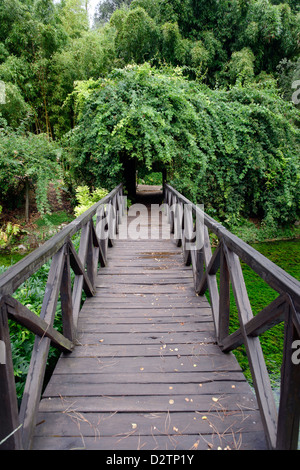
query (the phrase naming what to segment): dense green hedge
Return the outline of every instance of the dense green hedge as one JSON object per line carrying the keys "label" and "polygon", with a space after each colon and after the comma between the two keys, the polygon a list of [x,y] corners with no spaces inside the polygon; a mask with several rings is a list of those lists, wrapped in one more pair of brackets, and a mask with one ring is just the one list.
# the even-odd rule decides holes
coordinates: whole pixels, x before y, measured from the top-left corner
{"label": "dense green hedge", "polygon": [[167,167],[169,181],[180,191],[195,202],[204,203],[207,211],[217,218],[231,225],[238,223],[240,218],[254,216],[274,225],[291,223],[297,219],[300,199],[299,176],[300,131],[296,124],[300,114],[292,104],[282,100],[272,82],[243,87],[235,86],[228,91],[221,89],[212,90],[198,82],[185,80],[179,68],[158,70],[146,64],[114,70],[107,78],[79,83],[75,92],[78,110],[78,123],[68,136],[69,150],[65,157],[68,161],[74,179],[92,186],[114,187],[123,178],[122,165],[123,157],[136,158],[139,166],[150,170],[155,162],[159,162]]}

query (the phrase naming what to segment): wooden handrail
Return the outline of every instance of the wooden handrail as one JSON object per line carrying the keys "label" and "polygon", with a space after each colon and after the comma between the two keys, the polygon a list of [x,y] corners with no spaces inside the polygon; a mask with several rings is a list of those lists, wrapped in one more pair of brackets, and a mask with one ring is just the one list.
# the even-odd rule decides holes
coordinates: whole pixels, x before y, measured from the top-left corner
{"label": "wooden handrail", "polygon": [[[164,188],[169,220],[176,244],[182,247],[184,263],[192,264],[196,294],[202,295],[209,290],[214,323],[218,344],[224,353],[231,351],[244,344],[246,349],[251,373],[268,445],[272,449],[297,449],[299,430],[300,404],[300,366],[292,360],[295,342],[300,340],[300,282],[253,248],[233,234],[207,214],[198,206],[187,199],[170,185],[166,184]],[[285,340],[281,373],[281,382],[279,412],[277,410],[259,338],[261,333],[271,328],[280,322],[285,322]],[[240,259],[250,267],[271,287],[279,293],[279,297],[258,314],[253,316],[241,267]],[[230,299],[230,282],[232,287],[238,312],[240,327],[237,331],[229,334]],[[209,230],[216,235],[219,243],[213,254],[210,243]],[[216,276],[218,269],[220,273],[219,288]],[[200,245],[195,245],[198,236],[201,241]],[[183,206],[188,206],[191,210],[185,211]]]}
{"label": "wooden handrail", "polygon": [[[0,449],[30,449],[45,372],[50,343],[63,352],[72,352],[76,336],[77,323],[83,290],[87,296],[93,296],[95,292],[95,279],[99,266],[106,266],[107,247],[112,246],[117,227],[124,210],[122,202],[123,187],[121,183],[115,189],[36,250],[11,267],[0,276],[0,339],[5,358],[0,358]],[[8,323],[10,317],[36,335],[20,409],[18,409]],[[51,263],[40,316],[35,314],[12,297],[17,288],[50,259]],[[63,333],[58,332],[53,326],[59,295],[61,301]],[[81,230],[79,252],[75,250],[71,237]],[[75,275],[73,288],[71,282],[71,268]],[[96,229],[92,218],[97,214]]]}

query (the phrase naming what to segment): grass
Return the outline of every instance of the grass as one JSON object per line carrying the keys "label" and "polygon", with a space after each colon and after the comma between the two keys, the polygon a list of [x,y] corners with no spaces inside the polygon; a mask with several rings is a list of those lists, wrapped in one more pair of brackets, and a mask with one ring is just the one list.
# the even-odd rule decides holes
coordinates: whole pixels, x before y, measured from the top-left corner
{"label": "grass", "polygon": [[64,223],[68,223],[72,221],[74,217],[66,212],[64,211],[58,211],[60,212],[55,212],[51,214],[46,217],[41,217],[34,223],[36,224],[38,229],[42,230],[48,228],[52,226],[59,226]]}

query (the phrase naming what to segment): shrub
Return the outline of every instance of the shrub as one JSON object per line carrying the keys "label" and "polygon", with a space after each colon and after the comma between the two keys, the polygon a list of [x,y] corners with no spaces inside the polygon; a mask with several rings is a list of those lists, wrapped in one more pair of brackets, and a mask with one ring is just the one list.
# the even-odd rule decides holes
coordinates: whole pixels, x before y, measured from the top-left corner
{"label": "shrub", "polygon": [[132,159],[136,159],[137,167],[151,171],[156,163],[167,168],[169,181],[180,191],[195,202],[203,203],[210,214],[230,225],[238,224],[241,217],[257,216],[267,224],[275,225],[292,223],[298,216],[300,197],[299,173],[300,131],[298,127],[299,113],[292,103],[285,102],[269,83],[265,89],[263,82],[246,86],[237,85],[228,91],[220,89],[212,90],[197,82],[184,80],[180,68],[157,70],[145,64],[114,70],[107,79],[85,82],[76,91],[81,107],[77,125],[70,135],[70,165],[77,169],[74,176],[89,186],[104,186],[111,188],[124,179],[124,165]]}

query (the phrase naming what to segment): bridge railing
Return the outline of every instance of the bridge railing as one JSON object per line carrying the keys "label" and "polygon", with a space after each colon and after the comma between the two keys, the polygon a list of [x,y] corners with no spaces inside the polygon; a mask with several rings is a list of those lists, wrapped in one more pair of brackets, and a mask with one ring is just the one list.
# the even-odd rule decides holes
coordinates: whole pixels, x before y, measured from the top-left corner
{"label": "bridge railing", "polygon": [[[43,384],[50,343],[63,352],[71,352],[75,343],[78,315],[81,307],[82,291],[89,297],[95,294],[95,279],[99,265],[105,267],[107,258],[107,247],[113,245],[113,240],[124,212],[122,196],[122,184],[73,221],[39,248],[11,267],[0,276],[0,444],[0,449],[30,449]],[[19,411],[16,391],[9,328],[9,317],[36,334],[23,395]],[[14,292],[30,277],[49,260],[51,261],[40,317],[12,297]],[[59,296],[62,310],[62,333],[53,328],[53,324]],[[80,244],[78,254],[71,239],[77,233],[80,234]],[[74,273],[74,278],[71,282],[71,268]],[[96,215],[96,227],[93,219]]]}
{"label": "bridge railing", "polygon": [[[231,351],[244,343],[267,441],[269,448],[286,450],[297,449],[299,428],[300,402],[300,362],[297,358],[300,345],[300,285],[298,281],[250,246],[234,235],[205,213],[201,207],[192,203],[168,184],[165,184],[165,202],[168,208],[168,216],[177,246],[182,246],[184,261],[186,265],[192,264],[196,294],[203,295],[208,288],[218,344],[224,353]],[[281,322],[284,322],[284,346],[281,376],[280,399],[278,412],[260,342],[259,335]],[[279,294],[273,302],[257,314],[253,315],[241,267],[240,260],[247,264],[272,288]],[[240,328],[229,334],[230,303],[230,284],[231,284],[238,313]],[[210,231],[217,236],[218,244],[213,252],[210,241]],[[219,286],[216,275],[219,270]]]}

